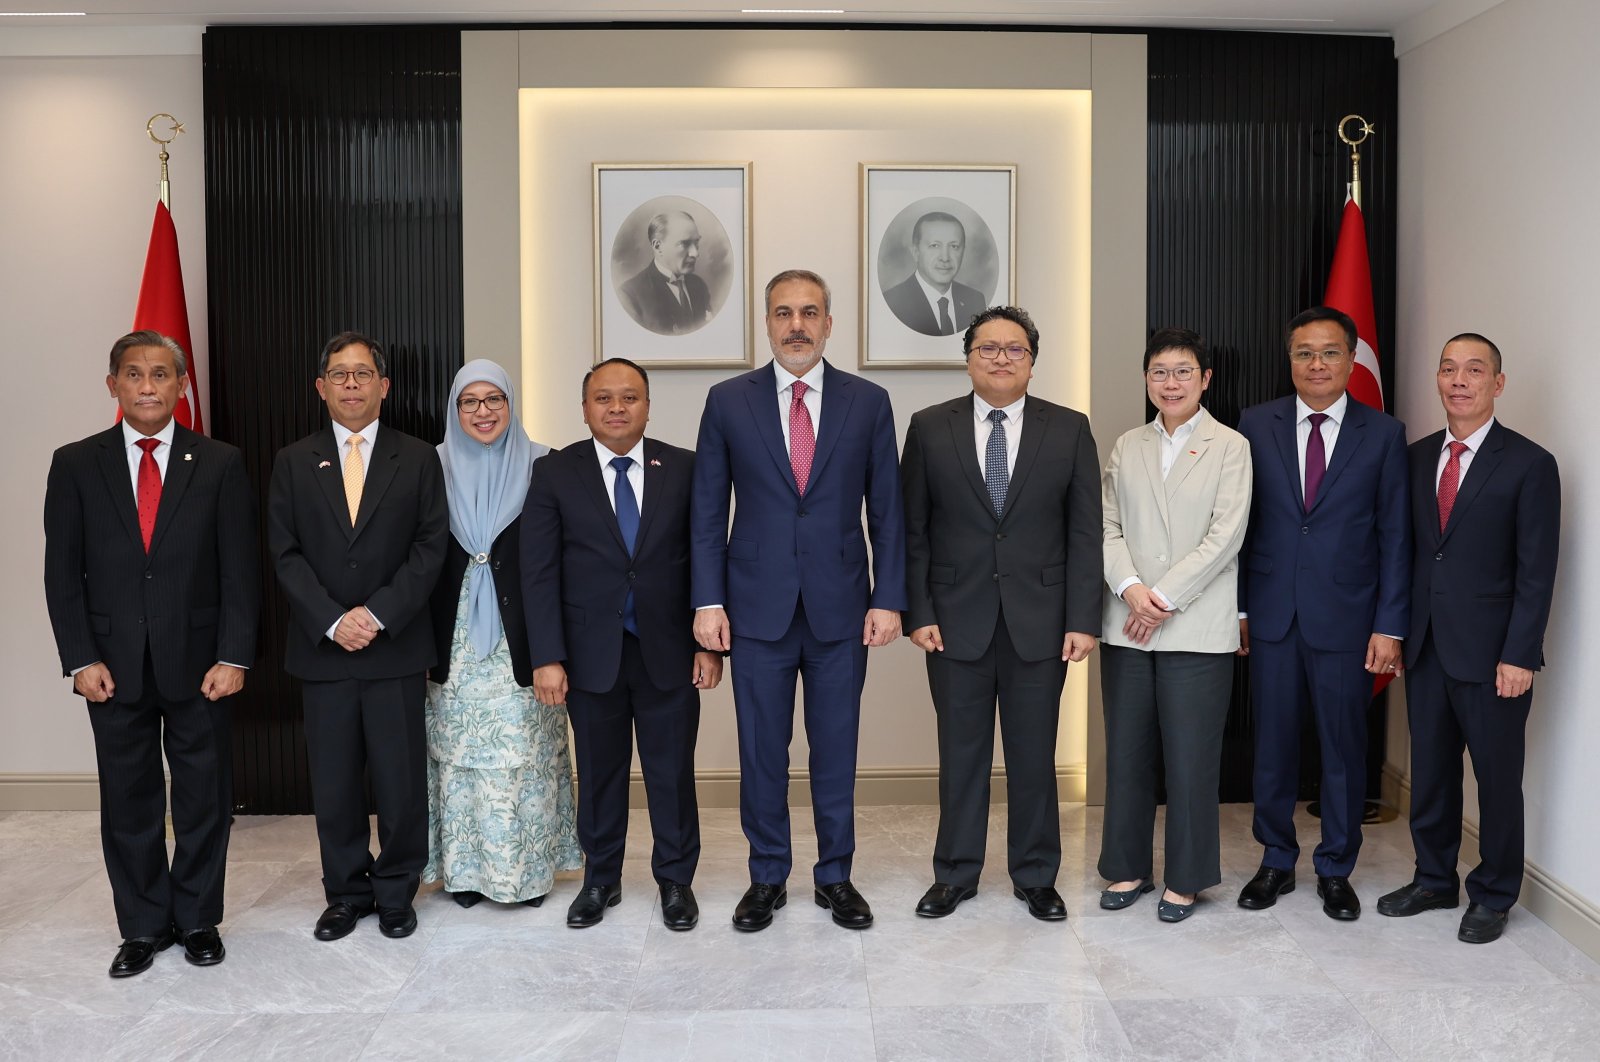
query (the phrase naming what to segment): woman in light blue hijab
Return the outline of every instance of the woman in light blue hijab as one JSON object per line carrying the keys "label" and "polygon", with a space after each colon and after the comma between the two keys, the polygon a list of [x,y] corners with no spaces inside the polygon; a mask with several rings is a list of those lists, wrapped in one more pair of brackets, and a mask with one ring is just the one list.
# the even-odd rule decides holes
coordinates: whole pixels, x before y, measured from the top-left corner
{"label": "woman in light blue hijab", "polygon": [[445,475],[453,543],[430,605],[439,663],[430,671],[427,698],[430,848],[423,881],[440,880],[458,904],[468,908],[483,899],[540,906],[557,872],[582,867],[576,832],[566,709],[540,703],[534,698],[520,576],[520,517],[534,462],[549,449],[530,440],[518,419],[513,384],[500,365],[481,359],[468,362],[455,377],[445,413],[445,440],[438,448]]}

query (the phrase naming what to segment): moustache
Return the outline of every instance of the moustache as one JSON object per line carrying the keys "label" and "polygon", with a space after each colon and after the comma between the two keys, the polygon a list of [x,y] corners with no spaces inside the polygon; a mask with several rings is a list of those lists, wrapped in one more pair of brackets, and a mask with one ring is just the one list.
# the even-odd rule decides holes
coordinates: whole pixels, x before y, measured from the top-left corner
{"label": "moustache", "polygon": [[782,341],[786,344],[791,343],[804,343],[810,345],[812,341],[809,336],[803,333],[791,333]]}

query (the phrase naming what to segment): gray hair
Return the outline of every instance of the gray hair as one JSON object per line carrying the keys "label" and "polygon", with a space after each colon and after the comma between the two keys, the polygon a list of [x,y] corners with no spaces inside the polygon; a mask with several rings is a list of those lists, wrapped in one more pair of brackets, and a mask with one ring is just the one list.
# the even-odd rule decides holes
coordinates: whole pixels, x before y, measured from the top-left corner
{"label": "gray hair", "polygon": [[825,314],[831,315],[831,291],[826,281],[818,274],[810,270],[798,269],[789,269],[776,274],[766,285],[764,296],[766,308],[770,313],[771,305],[771,294],[775,287],[783,283],[798,281],[811,283],[820,288],[824,295],[824,304]]}
{"label": "gray hair", "polygon": [[109,359],[109,375],[116,376],[120,371],[122,360],[127,351],[140,347],[160,347],[168,350],[173,354],[176,370],[180,376],[187,375],[187,356],[181,346],[173,339],[153,330],[146,329],[132,332],[118,339],[111,349]]}

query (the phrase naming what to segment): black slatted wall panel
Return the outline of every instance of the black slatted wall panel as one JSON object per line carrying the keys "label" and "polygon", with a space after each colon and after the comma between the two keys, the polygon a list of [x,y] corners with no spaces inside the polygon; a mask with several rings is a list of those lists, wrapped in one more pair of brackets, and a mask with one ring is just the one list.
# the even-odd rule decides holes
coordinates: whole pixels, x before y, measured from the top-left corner
{"label": "black slatted wall panel", "polygon": [[[1192,327],[1208,339],[1216,354],[1216,372],[1205,404],[1223,423],[1236,424],[1241,408],[1292,392],[1281,329],[1297,311],[1321,302],[1336,240],[1348,172],[1347,149],[1337,138],[1336,125],[1345,114],[1360,113],[1378,128],[1363,147],[1364,208],[1372,264],[1382,382],[1391,408],[1397,352],[1394,347],[1397,105],[1397,64],[1389,38],[1176,31],[1152,31],[1148,38],[1148,325]],[[1223,800],[1249,801],[1252,759],[1248,675],[1240,662],[1224,748]],[[1383,753],[1382,706],[1373,711],[1369,789],[1376,794]],[[1314,798],[1316,786],[1316,757],[1303,758],[1302,797]]]}
{"label": "black slatted wall panel", "polygon": [[[348,328],[368,333],[387,347],[391,385],[383,422],[432,442],[439,440],[449,384],[463,360],[459,31],[451,28],[313,28],[210,28],[204,38],[206,210],[213,430],[216,437],[241,447],[263,508],[273,457],[280,447],[326,425],[328,412],[314,391],[317,355],[328,336]],[[304,813],[312,810],[303,743],[299,687],[281,670],[287,611],[264,553],[265,590],[260,658],[235,706],[235,803],[242,813]]]}

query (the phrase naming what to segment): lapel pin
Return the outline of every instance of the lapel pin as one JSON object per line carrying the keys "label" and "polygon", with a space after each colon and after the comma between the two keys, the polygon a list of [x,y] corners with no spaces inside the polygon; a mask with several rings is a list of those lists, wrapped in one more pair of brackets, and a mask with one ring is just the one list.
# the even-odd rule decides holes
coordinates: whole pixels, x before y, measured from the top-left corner
{"label": "lapel pin", "polygon": [[192,461],[192,453],[186,452],[183,458],[185,462]]}
{"label": "lapel pin", "polygon": [[327,468],[331,467],[331,462],[327,460],[322,460],[317,467],[320,469]]}
{"label": "lapel pin", "polygon": [[1189,455],[1198,455],[1198,451],[1194,450],[1190,450],[1189,452],[1188,450]]}
{"label": "lapel pin", "polygon": [[652,467],[662,467],[662,462],[658,459],[651,459],[648,464]]}

